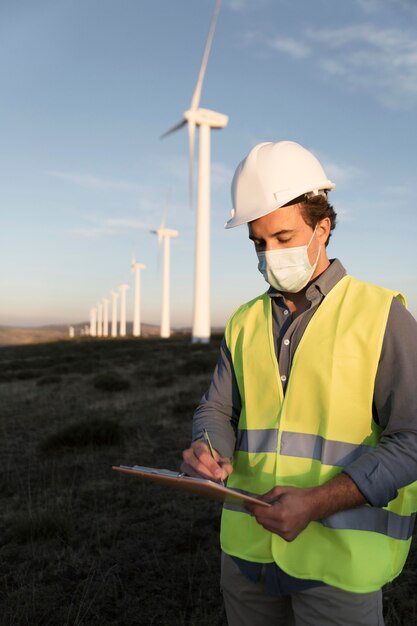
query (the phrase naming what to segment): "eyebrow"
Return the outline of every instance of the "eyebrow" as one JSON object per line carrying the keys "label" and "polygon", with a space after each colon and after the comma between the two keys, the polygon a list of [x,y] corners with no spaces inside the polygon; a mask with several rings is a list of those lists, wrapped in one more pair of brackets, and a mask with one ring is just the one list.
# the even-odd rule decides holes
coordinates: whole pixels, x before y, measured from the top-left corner
{"label": "eyebrow", "polygon": [[[285,234],[293,233],[294,231],[294,229],[283,229],[272,234],[271,237],[276,237]],[[249,234],[249,239],[253,241],[262,239],[260,237],[256,237],[255,235]]]}

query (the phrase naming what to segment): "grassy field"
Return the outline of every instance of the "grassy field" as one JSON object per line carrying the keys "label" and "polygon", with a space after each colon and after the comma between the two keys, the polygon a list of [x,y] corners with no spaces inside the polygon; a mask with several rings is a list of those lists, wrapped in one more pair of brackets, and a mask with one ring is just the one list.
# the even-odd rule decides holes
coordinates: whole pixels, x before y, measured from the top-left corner
{"label": "grassy field", "polygon": [[[175,625],[223,626],[225,619],[219,589],[219,504],[178,492],[172,492],[112,471],[110,465],[139,464],[178,469],[183,448],[189,444],[192,412],[207,386],[218,355],[219,337],[209,346],[191,346],[187,338],[102,341],[79,341],[30,346],[0,348],[0,539],[0,624],[9,626],[142,625]],[[404,573],[385,590],[386,626],[411,626],[417,623],[417,550],[412,551]]]}

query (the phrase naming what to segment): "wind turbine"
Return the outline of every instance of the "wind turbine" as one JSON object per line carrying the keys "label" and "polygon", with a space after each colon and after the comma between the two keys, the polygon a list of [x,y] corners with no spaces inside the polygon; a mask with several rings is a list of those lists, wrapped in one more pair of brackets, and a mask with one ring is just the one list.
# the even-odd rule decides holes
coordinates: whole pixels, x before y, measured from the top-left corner
{"label": "wind turbine", "polygon": [[90,311],[90,336],[95,337],[97,334],[97,308],[91,308]]}
{"label": "wind turbine", "polygon": [[107,337],[109,333],[108,334],[109,318],[109,299],[105,298],[102,300],[103,312],[103,336]]}
{"label": "wind turbine", "polygon": [[202,87],[221,2],[221,0],[216,0],[199,74],[190,107],[183,115],[184,119],[161,136],[164,137],[178,130],[188,123],[189,153],[190,201],[192,205],[193,173],[195,127],[199,126],[199,155],[195,253],[194,296],[192,334],[192,343],[208,343],[210,339],[210,130],[224,128],[228,122],[228,116],[208,109],[199,108]]}
{"label": "wind turbine", "polygon": [[141,335],[140,305],[140,271],[147,267],[143,264],[137,263],[133,257],[131,267],[133,272],[135,276],[135,283],[134,306],[133,335],[133,336],[137,337]]}
{"label": "wind turbine", "polygon": [[112,292],[111,294],[112,310],[111,331],[111,336],[113,337],[117,337],[117,300],[119,296],[119,292]]}
{"label": "wind turbine", "polygon": [[130,285],[124,284],[119,285],[120,299],[120,336],[122,337],[126,336],[126,293]]}
{"label": "wind turbine", "polygon": [[103,304],[98,302],[97,307],[97,336],[101,337],[103,334]]}
{"label": "wind turbine", "polygon": [[158,239],[158,243],[163,245],[163,271],[162,294],[161,319],[160,336],[163,338],[170,338],[170,239],[178,236],[178,231],[165,228],[164,217],[159,227],[157,230],[151,230],[150,232],[157,235]]}

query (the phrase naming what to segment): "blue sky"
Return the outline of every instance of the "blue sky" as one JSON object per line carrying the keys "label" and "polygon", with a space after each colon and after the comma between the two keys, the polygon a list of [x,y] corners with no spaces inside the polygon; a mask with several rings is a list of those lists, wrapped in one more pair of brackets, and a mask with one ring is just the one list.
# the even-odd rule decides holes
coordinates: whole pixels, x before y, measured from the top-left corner
{"label": "blue sky", "polygon": [[[130,263],[132,254],[147,267],[142,276],[142,320],[159,324],[161,270],[156,239],[148,231],[158,225],[166,209],[168,226],[180,232],[171,247],[172,325],[178,326],[191,324],[195,217],[188,203],[187,134],[185,129],[161,141],[158,136],[178,121],[189,106],[199,70],[214,0],[3,0],[0,4],[0,79],[1,83],[0,200],[1,221],[0,236],[0,324],[33,325],[87,321],[90,307],[108,295],[120,282],[132,282]],[[417,6],[413,0],[298,0],[223,0],[200,104],[230,116],[228,127],[212,133],[212,324],[223,324],[237,306],[267,288],[257,269],[257,259],[244,227],[226,231],[222,228],[230,213],[230,183],[236,165],[258,141],[296,140],[317,154],[336,188],[330,196],[340,219],[327,252],[341,259],[348,272],[360,278],[405,292],[412,312],[417,316]],[[133,305],[133,288],[128,299],[129,319]]]}

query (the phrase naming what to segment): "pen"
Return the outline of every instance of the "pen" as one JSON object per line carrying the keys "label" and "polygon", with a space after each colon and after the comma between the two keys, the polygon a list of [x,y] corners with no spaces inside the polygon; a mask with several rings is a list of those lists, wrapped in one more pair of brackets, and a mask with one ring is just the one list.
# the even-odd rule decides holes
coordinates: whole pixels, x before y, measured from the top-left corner
{"label": "pen", "polygon": [[[206,444],[207,444],[212,458],[215,460],[214,452],[208,433],[206,429],[204,427],[203,429],[203,434]],[[220,480],[221,485],[224,486],[224,481],[222,480]]]}

